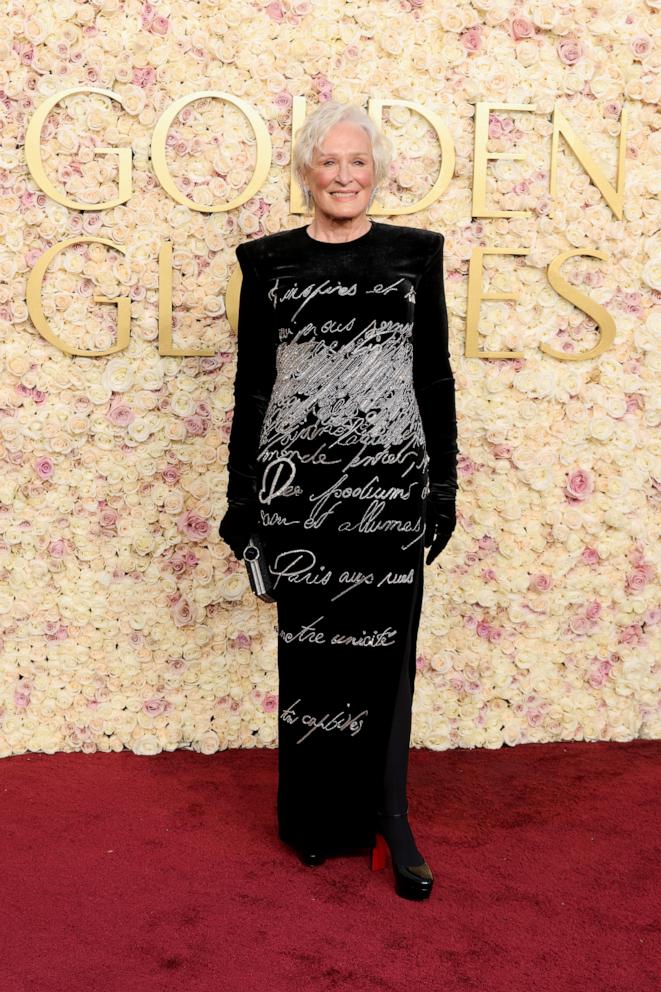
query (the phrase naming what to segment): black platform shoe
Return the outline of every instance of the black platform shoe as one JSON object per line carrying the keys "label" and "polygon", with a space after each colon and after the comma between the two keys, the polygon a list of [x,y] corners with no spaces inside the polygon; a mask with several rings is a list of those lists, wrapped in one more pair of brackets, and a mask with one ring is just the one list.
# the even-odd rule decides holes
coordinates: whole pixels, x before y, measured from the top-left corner
{"label": "black platform shoe", "polygon": [[[420,865],[409,866],[397,863],[391,856],[397,894],[403,898],[414,900],[423,900],[428,898],[432,890],[433,884],[433,875],[429,866],[425,861]],[[376,835],[376,842],[370,853],[370,867],[372,871],[380,870],[385,866],[389,849],[386,838],[377,830]],[[390,818],[408,816],[408,807],[403,813],[393,814],[377,812],[377,816]]]}
{"label": "black platform shoe", "polygon": [[303,850],[299,849],[298,852],[299,857],[302,863],[308,866],[317,866],[323,864],[326,859],[326,855],[321,853]]}

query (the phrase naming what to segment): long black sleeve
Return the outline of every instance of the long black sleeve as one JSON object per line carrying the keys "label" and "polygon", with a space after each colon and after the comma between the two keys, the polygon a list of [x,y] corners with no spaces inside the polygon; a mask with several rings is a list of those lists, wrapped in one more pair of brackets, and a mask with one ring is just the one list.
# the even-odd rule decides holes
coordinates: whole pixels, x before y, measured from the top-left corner
{"label": "long black sleeve", "polygon": [[239,305],[237,343],[237,363],[234,388],[234,410],[228,450],[228,503],[249,500],[257,504],[257,471],[256,458],[260,433],[275,378],[276,367],[275,360],[276,342],[270,319],[269,305],[263,284],[260,280],[245,244],[240,244],[235,251],[242,270],[242,280]]}
{"label": "long black sleeve", "polygon": [[276,375],[276,361],[277,341],[273,325],[271,307],[266,295],[264,282],[260,278],[254,264],[251,242],[237,245],[236,254],[242,271],[237,334],[237,359],[234,388],[234,408],[228,448],[228,477],[227,496],[228,510],[220,524],[219,533],[232,548],[237,557],[241,559],[247,536],[259,524],[258,507],[257,457],[260,433]]}
{"label": "long black sleeve", "polygon": [[450,361],[448,337],[448,320],[444,289],[443,266],[444,237],[436,232],[431,255],[419,280],[416,290],[413,336],[413,380],[424,429],[429,460],[429,481],[433,498],[438,510],[453,520],[457,486],[457,429],[454,379]]}

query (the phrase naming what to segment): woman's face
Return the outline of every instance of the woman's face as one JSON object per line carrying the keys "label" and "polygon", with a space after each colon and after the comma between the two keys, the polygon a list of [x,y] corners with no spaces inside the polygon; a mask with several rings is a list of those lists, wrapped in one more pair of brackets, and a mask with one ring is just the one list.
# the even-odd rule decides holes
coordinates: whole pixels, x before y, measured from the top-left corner
{"label": "woman's face", "polygon": [[306,172],[306,178],[316,210],[334,219],[354,218],[366,212],[374,186],[374,168],[369,137],[363,128],[349,122],[339,122],[329,129],[321,144],[315,151],[311,165]]}

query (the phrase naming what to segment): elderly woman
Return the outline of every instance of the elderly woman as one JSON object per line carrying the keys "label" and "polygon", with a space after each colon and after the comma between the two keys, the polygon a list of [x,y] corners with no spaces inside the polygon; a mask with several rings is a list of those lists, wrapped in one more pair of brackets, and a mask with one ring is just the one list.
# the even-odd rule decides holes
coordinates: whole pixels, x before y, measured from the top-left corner
{"label": "elderly woman", "polygon": [[383,866],[389,850],[398,895],[419,900],[430,895],[434,875],[416,846],[409,823],[406,783],[424,563],[431,564],[447,544],[455,525],[457,430],[443,281],[443,235],[427,230],[372,221],[366,215],[391,160],[391,143],[360,107],[328,101],[306,119],[294,149],[294,172],[315,212],[312,223],[245,242],[235,249],[242,270],[234,412],[229,444],[227,506],[219,532],[239,559],[252,534],[261,540],[273,582],[278,619],[278,827],[281,840],[295,847],[305,864],[321,864],[329,855],[368,846],[372,870]]}

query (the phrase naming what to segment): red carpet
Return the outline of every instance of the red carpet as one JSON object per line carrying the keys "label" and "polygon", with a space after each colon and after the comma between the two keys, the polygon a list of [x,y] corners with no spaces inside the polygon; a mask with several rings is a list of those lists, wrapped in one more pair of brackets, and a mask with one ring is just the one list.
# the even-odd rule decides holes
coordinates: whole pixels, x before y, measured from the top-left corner
{"label": "red carpet", "polygon": [[660,986],[660,851],[661,741],[535,744],[495,750],[412,751],[409,777],[412,826],[437,880],[430,900],[419,904],[396,897],[391,868],[370,874],[365,853],[333,859],[314,869],[303,866],[277,838],[275,816],[276,750],[229,750],[209,757],[184,750],[143,758],[130,753],[25,755],[2,759],[0,992],[298,992],[336,990],[355,992],[466,992],[657,992]]}

